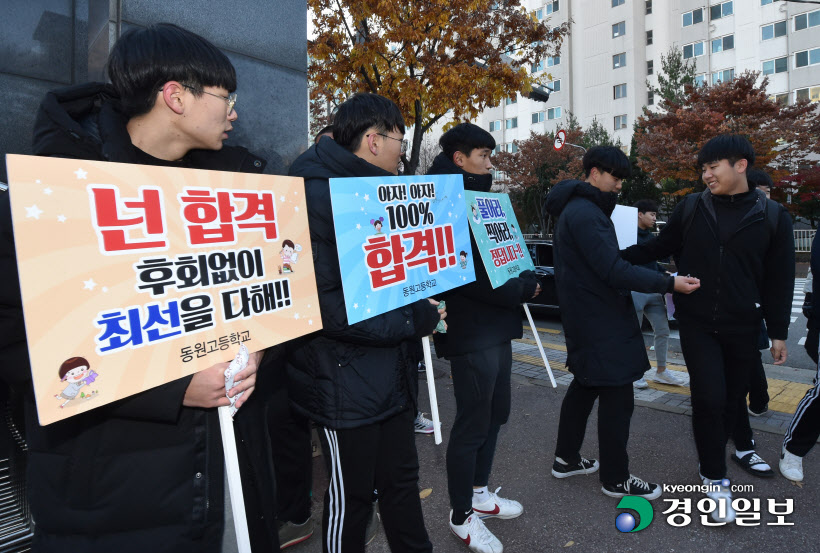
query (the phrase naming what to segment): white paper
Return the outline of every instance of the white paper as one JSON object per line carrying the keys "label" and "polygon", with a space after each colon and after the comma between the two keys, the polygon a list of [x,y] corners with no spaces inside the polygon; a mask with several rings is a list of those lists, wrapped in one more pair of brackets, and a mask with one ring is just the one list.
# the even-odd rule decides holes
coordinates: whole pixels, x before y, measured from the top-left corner
{"label": "white paper", "polygon": [[637,244],[638,218],[638,210],[634,207],[620,205],[616,205],[611,217],[611,219],[615,227],[619,249],[624,249],[630,246]]}

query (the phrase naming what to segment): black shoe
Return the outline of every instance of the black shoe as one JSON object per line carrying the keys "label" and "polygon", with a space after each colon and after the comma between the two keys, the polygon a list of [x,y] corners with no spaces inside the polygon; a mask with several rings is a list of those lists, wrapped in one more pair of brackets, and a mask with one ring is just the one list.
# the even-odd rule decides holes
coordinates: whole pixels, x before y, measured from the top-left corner
{"label": "black shoe", "polygon": [[768,412],[768,403],[765,403],[761,409],[754,409],[750,406],[747,407],[747,410],[750,416],[758,417],[761,416]]}
{"label": "black shoe", "polygon": [[657,484],[646,482],[630,474],[630,478],[625,482],[617,484],[602,484],[602,492],[607,496],[619,498],[627,495],[634,496],[638,496],[650,500],[658,498],[661,494],[661,487]]}
{"label": "black shoe", "polygon": [[557,478],[564,478],[580,474],[591,474],[597,472],[599,468],[599,462],[594,459],[589,460],[581,457],[580,462],[573,464],[566,464],[561,462],[556,458],[553,465],[552,471],[552,475]]}
{"label": "black shoe", "polygon": [[748,473],[760,477],[774,477],[774,471],[770,468],[763,470],[760,468],[754,468],[764,465],[769,465],[762,458],[753,451],[739,458],[734,452],[731,456],[732,460],[736,463]]}

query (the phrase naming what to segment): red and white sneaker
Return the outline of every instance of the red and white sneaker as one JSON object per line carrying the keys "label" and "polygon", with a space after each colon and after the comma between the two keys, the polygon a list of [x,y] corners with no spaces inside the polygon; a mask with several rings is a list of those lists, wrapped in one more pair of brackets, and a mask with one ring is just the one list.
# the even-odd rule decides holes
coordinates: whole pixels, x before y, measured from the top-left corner
{"label": "red and white sneaker", "polygon": [[488,498],[482,503],[476,503],[474,495],[472,506],[473,510],[481,519],[490,518],[511,519],[520,516],[523,512],[523,507],[519,502],[499,497],[497,493],[502,488],[498,487],[494,492],[488,492]]}
{"label": "red and white sneaker", "polygon": [[474,513],[470,514],[462,525],[455,525],[452,521],[452,511],[451,509],[449,522],[451,531],[468,546],[470,550],[476,553],[503,553],[503,546],[499,540],[489,531],[482,520]]}

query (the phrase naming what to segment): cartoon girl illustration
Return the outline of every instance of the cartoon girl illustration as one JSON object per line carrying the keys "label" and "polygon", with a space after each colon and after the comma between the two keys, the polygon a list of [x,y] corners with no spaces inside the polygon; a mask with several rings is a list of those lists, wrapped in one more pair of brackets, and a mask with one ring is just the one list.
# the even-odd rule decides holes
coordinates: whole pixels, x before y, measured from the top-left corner
{"label": "cartoon girl illustration", "polygon": [[297,262],[298,253],[302,250],[301,246],[288,239],[283,241],[282,248],[279,254],[283,263],[279,268],[279,274],[288,273],[293,273],[293,267],[291,266]]}
{"label": "cartoon girl illustration", "polygon": [[467,267],[467,252],[462,250],[459,255],[460,257],[460,265],[462,269],[466,269]]}
{"label": "cartoon girl illustration", "polygon": [[376,231],[376,234],[384,234],[382,231],[384,217],[380,217],[377,219],[371,219],[369,224],[373,225]]}
{"label": "cartoon girl illustration", "polygon": [[84,357],[72,357],[63,362],[59,370],[59,374],[61,381],[68,383],[67,387],[60,393],[54,396],[56,398],[65,400],[59,407],[64,408],[70,401],[75,399],[79,396],[88,399],[98,393],[95,391],[87,395],[79,393],[82,387],[89,385],[95,381],[98,373],[90,369],[90,364]]}
{"label": "cartoon girl illustration", "polygon": [[480,223],[481,219],[476,205],[475,204],[471,204],[472,216],[473,221],[476,223]]}

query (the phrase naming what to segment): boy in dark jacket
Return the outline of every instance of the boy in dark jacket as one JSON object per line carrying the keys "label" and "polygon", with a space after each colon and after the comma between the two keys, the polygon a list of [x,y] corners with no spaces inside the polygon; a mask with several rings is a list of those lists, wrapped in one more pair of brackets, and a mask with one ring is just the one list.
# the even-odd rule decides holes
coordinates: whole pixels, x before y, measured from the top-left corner
{"label": "boy in dark jacket", "polygon": [[[0,334],[4,380],[27,388],[26,437],[29,446],[27,484],[35,526],[34,552],[193,551],[219,553],[224,529],[223,454],[216,407],[227,405],[224,375],[227,362],[85,413],[42,427],[38,425],[30,388],[30,376],[7,197],[0,204],[2,231],[3,318],[8,324]],[[222,146],[236,119],[236,72],[227,57],[205,39],[173,25],[161,24],[124,33],[113,49],[107,65],[112,85],[88,84],[49,93],[41,104],[34,130],[34,152],[39,155],[118,162],[261,173],[265,163],[243,148]],[[245,404],[235,418],[241,458],[252,466],[243,476],[253,547],[270,549],[279,545],[273,525],[273,475],[265,428],[246,409],[265,404],[262,395],[248,399],[255,385],[260,352],[252,354],[248,368],[236,375],[238,392],[246,392],[236,405]]]}
{"label": "boy in dark jacket", "polygon": [[[493,290],[474,238],[470,237],[476,275],[476,281],[448,292],[438,299],[446,300],[448,310],[448,332],[434,335],[437,356],[450,360],[457,410],[447,449],[448,490],[452,509],[449,522],[452,532],[466,543],[472,551],[480,553],[500,553],[503,548],[501,543],[485,526],[481,519],[491,517],[510,519],[520,516],[524,509],[519,502],[502,498],[487,488],[499,429],[508,419],[510,412],[512,352],[510,340],[522,337],[521,304],[539,293],[540,287],[532,270],[511,279]],[[490,153],[495,146],[494,138],[486,130],[469,123],[461,123],[448,131],[439,139],[443,151],[436,157],[428,174],[462,174],[466,190],[489,192],[492,182]]]}
{"label": "boy in dark jacket", "polygon": [[747,139],[738,135],[721,135],[708,141],[699,153],[697,162],[707,189],[700,193],[690,195],[678,204],[658,238],[646,244],[633,246],[624,251],[624,257],[635,264],[674,255],[680,273],[694,275],[701,279],[702,288],[691,296],[675,295],[676,318],[679,322],[681,346],[690,376],[693,430],[700,463],[700,476],[715,490],[706,494],[714,500],[715,509],[710,515],[716,522],[732,522],[736,516],[731,504],[731,490],[722,484],[726,474],[726,443],[734,428],[738,409],[747,390],[750,369],[758,360],[757,346],[761,319],[765,318],[772,343],[771,350],[775,364],[783,364],[787,355],[785,341],[790,320],[794,281],[795,262],[792,223],[786,210],[749,185],[745,172],[754,164],[755,153]]}
{"label": "boy in dark jacket", "polygon": [[[698,288],[697,278],[671,277],[657,271],[635,266],[621,259],[614,226],[610,218],[622,180],[630,175],[630,164],[624,153],[614,146],[598,146],[587,151],[583,159],[586,181],[568,180],[555,185],[546,199],[545,208],[557,221],[554,244],[556,285],[559,299],[573,302],[573,308],[561,310],[567,345],[567,366],[574,378],[568,389],[562,405],[552,474],[557,478],[593,473],[601,469],[602,492],[611,497],[635,495],[650,499],[659,498],[661,491],[659,484],[649,483],[630,474],[626,449],[634,404],[633,385],[650,366],[629,290],[651,293],[679,292],[690,293]],[[580,454],[588,418],[596,399],[599,399],[598,432],[601,461],[583,458]]]}
{"label": "boy in dark jacket", "polygon": [[323,329],[291,344],[288,359],[289,396],[294,408],[317,423],[331,482],[324,499],[323,546],[325,553],[360,552],[364,550],[366,527],[371,513],[374,488],[378,490],[379,504],[384,530],[391,550],[411,553],[432,551],[423,520],[418,489],[418,462],[414,436],[415,400],[411,391],[418,367],[414,341],[432,333],[445,314],[437,310],[437,302],[426,299],[351,325],[347,321],[328,183],[330,178],[394,176],[406,147],[403,118],[397,106],[385,97],[365,93],[354,95],[338,107],[333,123],[333,139],[324,137],[294,161],[289,174],[305,178],[306,199]]}

